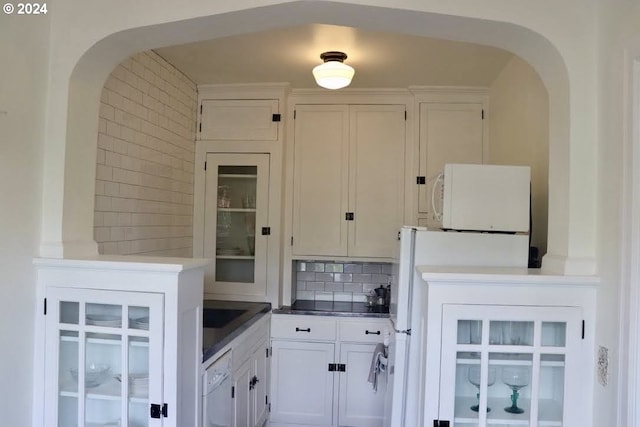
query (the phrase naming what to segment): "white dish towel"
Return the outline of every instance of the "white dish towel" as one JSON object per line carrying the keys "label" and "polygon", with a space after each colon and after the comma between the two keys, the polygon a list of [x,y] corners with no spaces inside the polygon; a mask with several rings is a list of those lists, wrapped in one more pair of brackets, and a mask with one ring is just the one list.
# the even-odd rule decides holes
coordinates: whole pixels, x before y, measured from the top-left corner
{"label": "white dish towel", "polygon": [[378,376],[381,373],[385,371],[386,365],[386,346],[382,343],[378,343],[374,350],[372,359],[368,378],[368,382],[373,384],[372,385],[374,392],[377,392]]}

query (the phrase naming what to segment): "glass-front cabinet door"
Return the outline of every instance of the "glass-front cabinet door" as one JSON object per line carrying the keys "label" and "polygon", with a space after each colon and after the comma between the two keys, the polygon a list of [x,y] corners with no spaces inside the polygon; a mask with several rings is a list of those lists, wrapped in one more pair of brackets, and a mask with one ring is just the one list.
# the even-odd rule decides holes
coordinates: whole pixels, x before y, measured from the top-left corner
{"label": "glass-front cabinet door", "polygon": [[572,363],[581,344],[582,336],[581,308],[572,307],[528,307],[445,305],[443,313],[442,347],[439,420],[450,420],[455,427],[501,426],[512,427],[573,426],[569,421],[572,411],[588,410],[578,402],[572,401],[570,387],[580,386],[580,373],[576,363]]}
{"label": "glass-front cabinet door", "polygon": [[205,292],[235,295],[264,295],[266,291],[266,280],[267,238],[270,233],[268,224],[269,154],[218,153],[209,153],[207,157],[206,184],[204,257],[215,260],[205,274]]}
{"label": "glass-front cabinet door", "polygon": [[162,426],[162,419],[154,416],[155,404],[162,410],[163,364],[163,295],[156,294],[60,288],[51,287],[47,290],[46,371],[58,373],[46,379],[45,424],[49,427],[152,427]]}

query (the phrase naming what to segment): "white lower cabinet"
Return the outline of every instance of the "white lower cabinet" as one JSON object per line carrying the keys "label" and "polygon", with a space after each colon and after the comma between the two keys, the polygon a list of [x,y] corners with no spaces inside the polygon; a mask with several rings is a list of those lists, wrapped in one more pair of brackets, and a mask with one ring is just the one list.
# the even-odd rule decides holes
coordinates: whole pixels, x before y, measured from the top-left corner
{"label": "white lower cabinet", "polygon": [[378,391],[374,391],[371,383],[367,381],[373,354],[376,344],[348,343],[340,343],[340,363],[345,364],[347,368],[341,375],[339,383],[339,392],[340,400],[338,406],[338,418],[341,426],[377,426],[382,425],[382,420],[384,415],[385,383],[383,378],[379,378]]}
{"label": "white lower cabinet", "polygon": [[232,427],[258,427],[263,425],[268,415],[268,407],[269,363],[268,353],[269,349],[269,315],[262,320],[243,335],[232,349],[233,370],[232,375],[233,379],[232,400]]}
{"label": "white lower cabinet", "polygon": [[374,427],[382,425],[385,388],[384,375],[379,376],[378,391],[374,392],[372,384],[368,382],[369,372],[376,343],[382,342],[384,319],[338,319],[334,317],[287,315],[274,315],[272,331],[272,402],[270,420],[272,426],[295,425]]}
{"label": "white lower cabinet", "polygon": [[232,426],[237,427],[254,425],[250,423],[251,415],[251,404],[250,404],[252,393],[249,385],[253,377],[252,360],[247,360],[240,368],[233,372],[233,387],[232,391],[233,403],[233,419]]}
{"label": "white lower cabinet", "polygon": [[445,276],[428,272],[423,275],[425,282],[420,284],[416,297],[426,308],[423,319],[428,329],[420,334],[412,335],[412,340],[422,339],[426,349],[424,395],[424,425],[468,427],[500,426],[547,427],[591,427],[591,417],[588,407],[593,397],[593,343],[595,290],[592,279],[584,278],[501,275],[473,275]]}
{"label": "white lower cabinet", "polygon": [[198,385],[201,353],[202,299],[204,263],[193,260],[181,264],[155,263],[149,257],[145,261],[51,260],[37,260],[39,290],[44,296],[43,318],[39,321],[44,337],[42,376],[37,371],[36,389],[43,389],[41,417],[38,410],[35,424],[50,427],[101,426],[142,427],[166,426],[197,427],[200,404]]}

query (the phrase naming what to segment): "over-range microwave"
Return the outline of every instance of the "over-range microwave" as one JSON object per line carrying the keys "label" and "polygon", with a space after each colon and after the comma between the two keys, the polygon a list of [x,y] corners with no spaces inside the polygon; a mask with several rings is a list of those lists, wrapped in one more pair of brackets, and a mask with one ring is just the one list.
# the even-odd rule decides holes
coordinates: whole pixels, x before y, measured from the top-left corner
{"label": "over-range microwave", "polygon": [[530,167],[524,166],[473,164],[446,164],[442,173],[433,185],[431,201],[433,211],[431,228],[438,228],[446,230],[528,233],[530,224]]}

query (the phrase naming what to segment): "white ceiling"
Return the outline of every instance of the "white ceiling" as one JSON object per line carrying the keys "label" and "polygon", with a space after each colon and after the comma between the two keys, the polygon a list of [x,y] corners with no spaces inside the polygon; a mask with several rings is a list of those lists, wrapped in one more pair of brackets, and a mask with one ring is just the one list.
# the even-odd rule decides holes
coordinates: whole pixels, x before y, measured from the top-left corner
{"label": "white ceiling", "polygon": [[306,25],[222,38],[207,41],[156,49],[157,53],[184,73],[198,84],[213,83],[221,84],[287,82],[294,88],[316,88],[310,69],[322,62],[318,56],[324,51],[335,50],[346,52],[349,58],[344,62],[355,68],[355,74],[351,88],[403,88],[414,85],[489,86],[513,55],[509,52],[493,47],[417,36],[366,30],[356,28],[319,24]]}

